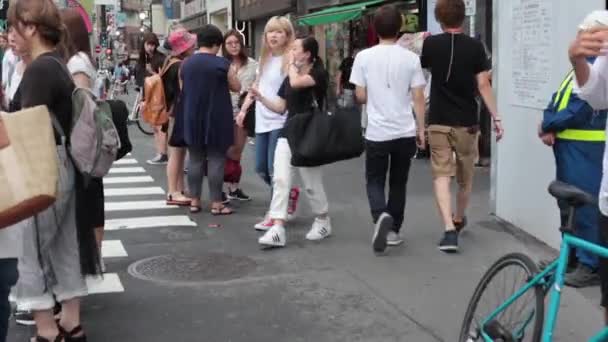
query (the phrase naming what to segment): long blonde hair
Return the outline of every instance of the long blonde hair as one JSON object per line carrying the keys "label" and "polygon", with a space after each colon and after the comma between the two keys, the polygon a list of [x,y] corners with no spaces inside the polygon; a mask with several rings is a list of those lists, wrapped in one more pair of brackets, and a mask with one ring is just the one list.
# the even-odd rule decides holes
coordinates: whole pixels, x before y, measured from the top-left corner
{"label": "long blonde hair", "polygon": [[282,69],[283,73],[287,73],[288,63],[289,63],[287,51],[292,45],[295,39],[295,30],[290,20],[283,16],[274,16],[267,23],[264,30],[264,36],[261,49],[261,53],[259,67],[259,73],[258,78],[260,77],[268,60],[272,55],[267,38],[267,33],[275,31],[281,31],[285,32],[287,39],[283,53],[283,64]]}

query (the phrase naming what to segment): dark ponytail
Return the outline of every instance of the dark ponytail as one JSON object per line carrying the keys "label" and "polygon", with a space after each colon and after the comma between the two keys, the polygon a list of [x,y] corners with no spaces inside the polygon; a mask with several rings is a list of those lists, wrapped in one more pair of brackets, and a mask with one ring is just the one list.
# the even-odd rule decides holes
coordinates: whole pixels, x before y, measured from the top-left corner
{"label": "dark ponytail", "polygon": [[315,97],[318,105],[322,108],[326,99],[329,80],[329,77],[322,60],[319,56],[319,42],[312,36],[308,36],[301,39],[303,51],[305,52],[309,52],[311,57],[309,62],[312,63],[312,67],[311,72],[316,73],[316,84],[314,88]]}

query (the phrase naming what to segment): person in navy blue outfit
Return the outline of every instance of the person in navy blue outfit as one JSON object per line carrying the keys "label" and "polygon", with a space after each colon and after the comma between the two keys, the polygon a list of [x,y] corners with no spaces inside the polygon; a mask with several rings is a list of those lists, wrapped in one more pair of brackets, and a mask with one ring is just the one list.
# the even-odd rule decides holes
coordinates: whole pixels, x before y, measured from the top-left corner
{"label": "person in navy blue outfit", "polygon": [[[606,110],[596,111],[586,102],[573,93],[573,72],[569,72],[543,114],[543,120],[539,129],[539,136],[546,145],[553,147],[556,164],[556,179],[575,186],[595,196],[599,194],[602,172],[602,164],[605,142]],[[573,254],[565,279],[566,284],[573,287],[584,287],[599,285],[599,276],[597,272],[599,260],[597,255],[583,249],[577,248]],[[599,240],[598,230],[599,208],[595,205],[588,205],[577,209],[575,220],[576,233],[581,238],[597,244]],[[558,201],[562,227],[566,224],[568,213],[568,204]],[[591,64],[595,59],[590,59]]]}
{"label": "person in navy blue outfit", "polygon": [[207,25],[196,35],[201,51],[184,61],[181,76],[183,83],[182,103],[184,123],[183,132],[190,158],[188,177],[189,192],[192,199],[190,210],[194,213],[201,211],[201,201],[202,183],[205,169],[207,172],[211,205],[211,213],[215,215],[227,215],[232,214],[232,210],[222,204],[222,189],[224,174],[224,167],[227,149],[234,143],[233,116],[230,91],[239,92],[241,87],[236,75],[235,70],[227,58],[216,56],[223,43],[223,36],[220,30],[212,25]]}

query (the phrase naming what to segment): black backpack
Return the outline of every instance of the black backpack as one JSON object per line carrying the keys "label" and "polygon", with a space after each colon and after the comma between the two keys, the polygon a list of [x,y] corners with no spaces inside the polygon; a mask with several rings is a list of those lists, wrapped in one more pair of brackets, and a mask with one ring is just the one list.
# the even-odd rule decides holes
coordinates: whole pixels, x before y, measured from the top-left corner
{"label": "black backpack", "polygon": [[116,161],[124,157],[124,156],[132,151],[132,145],[129,138],[127,123],[129,114],[128,108],[124,102],[120,100],[106,100],[109,105],[112,113],[112,118],[120,139],[120,148],[117,154]]}

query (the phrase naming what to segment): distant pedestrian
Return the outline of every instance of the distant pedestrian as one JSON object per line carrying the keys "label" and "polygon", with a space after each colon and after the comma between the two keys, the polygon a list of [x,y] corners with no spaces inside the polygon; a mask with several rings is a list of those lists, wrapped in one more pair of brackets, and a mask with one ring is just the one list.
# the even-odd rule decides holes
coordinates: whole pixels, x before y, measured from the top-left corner
{"label": "distant pedestrian", "polygon": [[[479,132],[479,110],[476,98],[479,92],[493,120],[497,141],[504,135],[501,120],[498,114],[490,80],[488,60],[483,44],[479,41],[464,34],[462,27],[465,17],[465,6],[463,0],[438,0],[435,10],[435,16],[442,26],[444,33],[425,38],[421,57],[422,67],[430,70],[432,77],[429,116],[429,143],[431,151],[431,164],[434,181],[435,195],[445,231],[438,248],[445,252],[458,252],[458,234],[467,224],[466,213],[472,189],[475,162],[477,157],[477,140]],[[456,212],[452,211],[451,180],[455,175],[459,188],[456,203]]]}
{"label": "distant pedestrian", "polygon": [[[145,99],[144,86],[145,78],[154,74],[158,74],[164,62],[165,56],[158,51],[159,43],[157,36],[153,33],[146,33],[144,37],[139,54],[140,54],[135,73],[136,85],[140,90],[142,95],[141,100]],[[155,165],[165,164],[168,162],[167,147],[167,139],[168,123],[154,128],[154,133],[156,149],[157,153],[155,157],[147,161],[148,164]]]}
{"label": "distant pedestrian", "polygon": [[[424,94],[425,80],[419,59],[416,54],[396,44],[402,21],[401,13],[393,5],[385,5],[376,11],[373,22],[381,42],[378,45],[360,52],[355,59],[350,82],[356,85],[356,96],[359,103],[367,105],[368,124],[365,135],[366,141],[366,171],[367,193],[374,225],[373,248],[376,252],[383,252],[388,245],[395,246],[404,242],[399,234],[404,221],[407,184],[411,161],[415,154],[417,146],[423,149],[425,144],[424,125],[425,104]],[[388,202],[385,195],[386,190],[387,173],[389,178]],[[415,116],[412,110],[412,99],[414,104]]]}
{"label": "distant pedestrian", "polygon": [[211,214],[216,215],[229,215],[233,213],[232,209],[222,203],[222,188],[224,176],[224,168],[227,149],[234,144],[234,120],[230,95],[230,91],[240,92],[240,83],[236,76],[236,70],[226,58],[217,56],[223,42],[223,36],[220,30],[212,25],[205,25],[197,35],[199,46],[199,53],[192,56],[184,62],[181,75],[183,82],[182,94],[184,121],[184,139],[188,148],[189,158],[188,183],[191,200],[190,211],[197,214],[202,208],[201,199],[202,185],[205,169],[207,173],[211,205]]}

